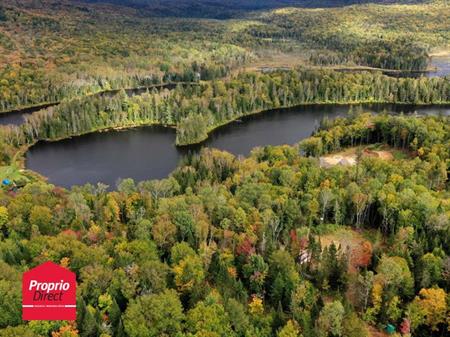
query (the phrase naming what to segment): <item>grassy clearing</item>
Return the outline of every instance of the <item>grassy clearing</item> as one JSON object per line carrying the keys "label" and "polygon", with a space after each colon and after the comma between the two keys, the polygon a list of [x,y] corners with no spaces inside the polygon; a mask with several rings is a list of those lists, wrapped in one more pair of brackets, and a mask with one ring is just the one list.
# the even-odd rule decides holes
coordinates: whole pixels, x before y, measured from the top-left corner
{"label": "grassy clearing", "polygon": [[330,167],[338,165],[347,166],[352,166],[356,165],[359,155],[362,158],[375,158],[388,161],[395,160],[402,160],[410,158],[411,154],[404,150],[390,147],[384,144],[373,144],[368,146],[352,147],[339,152],[320,157],[320,162],[322,167]]}
{"label": "grassy clearing", "polygon": [[365,235],[366,230],[360,231],[350,228],[344,227],[340,227],[332,232],[319,236],[322,247],[327,247],[334,243],[336,247],[341,247],[342,251],[348,253],[348,266],[349,272],[354,273],[361,267],[369,262],[372,254],[373,247],[379,245],[380,243],[374,232],[372,235]]}
{"label": "grassy clearing", "polygon": [[30,181],[30,179],[24,170],[20,169],[19,167],[15,165],[10,165],[12,166],[1,166],[0,169],[0,183],[5,179],[9,179],[9,180],[14,182],[18,185],[22,185],[22,184]]}
{"label": "grassy clearing", "polygon": [[337,246],[341,245],[341,247],[345,250],[346,247],[353,248],[357,246],[366,240],[362,233],[353,229],[345,227],[340,227],[332,233],[325,234],[320,236],[320,240],[323,247],[327,247],[333,243]]}

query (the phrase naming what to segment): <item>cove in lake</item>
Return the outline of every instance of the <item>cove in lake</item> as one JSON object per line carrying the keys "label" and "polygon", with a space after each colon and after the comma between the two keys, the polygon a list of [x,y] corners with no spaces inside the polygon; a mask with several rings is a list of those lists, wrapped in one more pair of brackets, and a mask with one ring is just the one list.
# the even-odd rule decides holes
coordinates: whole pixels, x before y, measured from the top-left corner
{"label": "cove in lake", "polygon": [[[196,152],[206,146],[228,151],[236,155],[248,155],[252,148],[258,146],[292,144],[310,136],[324,117],[333,118],[346,115],[350,107],[346,105],[307,105],[293,108],[268,111],[260,114],[248,116],[215,130],[205,142],[199,145],[179,148],[175,146],[175,130],[167,128],[154,126],[118,131],[100,132],[55,142],[39,142],[26,153],[26,167],[48,177],[50,183],[65,187],[102,182],[114,188],[119,178],[132,178],[137,181],[166,178],[176,167],[179,162],[189,151]],[[450,106],[416,106],[381,104],[363,105],[364,111],[379,112],[383,111],[425,114],[439,114],[450,115]],[[353,106],[354,110],[362,106]]]}
{"label": "cove in lake", "polygon": [[418,71],[404,71],[388,70],[376,69],[364,68],[360,69],[354,68],[338,68],[334,70],[342,72],[351,72],[377,71],[381,71],[385,75],[392,77],[401,78],[414,78],[427,77],[431,78],[436,77],[442,77],[450,75],[450,55],[439,55],[431,57],[429,65],[430,70]]}
{"label": "cove in lake", "polygon": [[0,113],[0,125],[19,125],[23,123],[24,121],[24,116],[29,115],[33,113],[59,104],[60,103],[50,103],[48,104],[47,104],[21,109],[10,111],[8,112]]}

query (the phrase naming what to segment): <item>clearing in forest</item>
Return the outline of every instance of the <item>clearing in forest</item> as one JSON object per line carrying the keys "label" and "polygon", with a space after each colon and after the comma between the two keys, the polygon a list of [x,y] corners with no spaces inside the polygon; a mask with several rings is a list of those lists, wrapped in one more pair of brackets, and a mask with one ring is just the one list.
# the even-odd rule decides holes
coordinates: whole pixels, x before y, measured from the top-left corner
{"label": "clearing in forest", "polygon": [[355,272],[360,268],[366,267],[370,264],[373,248],[373,243],[364,237],[362,232],[353,229],[345,228],[340,228],[335,231],[320,236],[320,240],[322,248],[327,247],[334,243],[337,248],[341,247],[341,251],[348,254],[348,266],[349,272]]}
{"label": "clearing in forest", "polygon": [[392,148],[386,145],[374,144],[376,145],[372,145],[363,147],[355,147],[349,148],[343,151],[326,155],[319,158],[321,167],[327,168],[338,165],[345,166],[352,166],[356,165],[359,156],[362,158],[377,158],[388,161],[395,159],[404,159],[409,156],[406,152],[401,150]]}

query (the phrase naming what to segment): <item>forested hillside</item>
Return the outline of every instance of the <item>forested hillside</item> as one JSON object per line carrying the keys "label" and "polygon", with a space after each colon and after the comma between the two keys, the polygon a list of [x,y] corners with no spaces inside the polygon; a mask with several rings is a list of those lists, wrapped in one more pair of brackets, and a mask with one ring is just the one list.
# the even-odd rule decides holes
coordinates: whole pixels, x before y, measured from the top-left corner
{"label": "forested hillside", "polygon": [[239,19],[221,20],[158,17],[150,10],[104,4],[75,3],[65,0],[17,1],[5,0],[0,6],[0,112],[38,104],[53,102],[110,89],[144,86],[156,83],[186,80],[209,80],[226,77],[256,64],[276,63],[280,55],[292,61],[292,65],[317,66],[368,66],[401,70],[424,70],[428,67],[430,49],[448,47],[450,36],[447,19],[450,15],[450,8],[444,3],[438,2],[416,5],[368,5],[326,9],[286,9],[251,12],[241,15]]}
{"label": "forested hillside", "polygon": [[282,9],[261,14],[259,18],[265,24],[249,27],[248,31],[250,35],[276,42],[291,43],[295,41],[302,43],[310,47],[324,50],[311,54],[311,61],[315,64],[323,65],[349,63],[365,65],[380,68],[410,70],[422,70],[427,68],[429,47],[445,45],[450,38],[448,28],[441,30],[437,28],[450,14],[450,9],[447,5],[439,6],[370,6],[357,6],[325,10],[309,9]]}
{"label": "forested hillside", "polygon": [[[0,336],[7,336],[220,336],[335,336],[370,337],[375,328],[382,330],[389,324],[404,336],[445,336],[448,328],[449,252],[449,208],[446,175],[450,134],[448,117],[419,118],[364,114],[324,123],[314,137],[301,142],[298,147],[284,146],[255,149],[250,157],[238,159],[227,153],[209,149],[188,159],[167,179],[137,183],[129,179],[120,182],[116,192],[107,192],[104,185],[77,187],[69,191],[41,182],[30,183],[15,193],[0,192],[0,270]],[[78,275],[78,314],[76,322],[21,322],[20,273],[48,259],[68,267]],[[391,161],[365,157],[355,166],[320,167],[317,156],[355,146],[380,142],[398,150],[398,156]]]}
{"label": "forested hillside", "polygon": [[345,6],[364,3],[377,3],[384,4],[401,3],[410,4],[431,2],[426,0],[404,0],[400,1],[390,0],[243,0],[239,1],[235,0],[229,0],[225,2],[218,0],[167,0],[163,1],[147,0],[84,0],[84,2],[91,3],[108,3],[148,10],[150,15],[160,16],[205,17],[224,19],[239,16],[248,11],[263,10],[286,7],[334,7]]}
{"label": "forested hillside", "polygon": [[[0,125],[0,337],[448,337],[450,330],[450,198],[448,176],[450,160],[450,76],[431,75],[431,55],[449,56],[450,7],[446,1],[260,0],[164,0],[1,0],[0,5],[0,113],[20,117],[15,125]],[[109,173],[115,166],[102,161],[106,146],[96,144],[85,135],[134,128],[136,134],[151,125],[174,129],[167,144],[154,152],[149,148],[164,138],[126,138],[126,145],[119,151],[114,137],[111,154],[123,162],[127,175],[113,175],[114,187],[101,183],[65,188],[54,185],[29,164],[29,154],[37,147],[84,139],[89,151],[80,151],[85,172],[97,171],[92,163],[97,159]],[[22,320],[22,273],[50,260],[74,272],[77,280],[76,321]],[[291,145],[255,147],[247,157],[206,147],[205,139],[223,125],[250,133],[251,128],[245,128],[250,116],[276,109],[279,116],[300,105],[306,119],[286,119],[299,138]],[[145,171],[143,182],[128,178],[131,164],[149,171],[168,158],[167,145],[182,162],[168,167],[171,173],[158,180]],[[74,162],[58,160],[58,152],[71,157],[66,148],[45,152],[44,162],[64,162],[64,179],[74,174],[86,183]],[[269,119],[260,136],[269,145],[275,134],[288,132]],[[391,106],[391,110],[370,114],[356,104]],[[136,160],[127,160],[123,152],[136,150]],[[408,104],[410,114],[398,113]],[[329,106],[337,112],[329,119]],[[230,142],[243,143],[242,138],[236,137]]]}

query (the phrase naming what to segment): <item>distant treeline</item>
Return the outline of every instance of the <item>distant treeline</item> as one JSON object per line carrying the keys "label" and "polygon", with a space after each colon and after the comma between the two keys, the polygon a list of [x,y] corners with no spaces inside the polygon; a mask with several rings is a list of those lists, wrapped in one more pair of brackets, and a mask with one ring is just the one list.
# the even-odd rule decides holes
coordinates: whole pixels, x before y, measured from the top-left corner
{"label": "distant treeline", "polygon": [[[171,70],[169,66],[162,65],[159,73],[143,75],[135,74],[131,74],[120,76],[104,76],[92,77],[65,84],[61,84],[60,80],[47,78],[41,73],[23,68],[19,69],[15,69],[9,66],[0,71],[0,84],[0,112],[7,111],[21,107],[26,107],[39,104],[58,102],[62,100],[110,90],[115,90],[126,88],[148,87],[154,85],[171,82],[194,82],[200,80],[211,80],[223,77],[231,73],[232,67],[228,65],[212,64],[209,65],[193,63],[181,72]],[[23,77],[34,80],[26,83],[20,83]],[[20,74],[16,75],[19,70]]]}
{"label": "distant treeline", "polygon": [[429,61],[428,52],[430,48],[447,45],[448,36],[446,28],[442,27],[442,22],[448,21],[449,9],[442,2],[436,1],[423,6],[402,6],[398,4],[391,6],[366,5],[316,10],[297,8],[285,8],[254,15],[258,22],[248,26],[241,34],[235,37],[237,43],[252,45],[261,48],[278,48],[287,53],[294,50],[304,54],[306,49],[311,55],[310,60],[317,65],[344,64],[352,64],[407,71],[418,71],[425,70]]}
{"label": "distant treeline", "polygon": [[336,52],[328,51],[322,51],[311,55],[310,60],[313,64],[326,66],[351,63],[385,69],[390,69],[406,71],[421,71],[426,70],[429,60],[429,56],[425,47],[403,39],[399,39],[392,41],[371,41],[355,49],[351,46],[344,43],[343,44],[331,45],[325,41],[323,46],[337,51]]}
{"label": "distant treeline", "polygon": [[[241,15],[247,11],[266,10],[275,8],[290,7],[292,6],[313,8],[320,7],[334,7],[365,3],[378,3],[383,4],[398,3],[398,1],[392,0],[293,0],[229,0],[225,2],[221,0],[167,0],[163,2],[154,0],[84,0],[84,2],[91,3],[107,3],[136,8],[143,10],[147,9],[149,14],[154,16],[169,17],[173,16],[184,17],[197,17],[223,19],[230,18]],[[406,0],[402,3],[420,3],[427,1],[415,0]]]}
{"label": "distant treeline", "polygon": [[327,49],[312,54],[310,60],[313,64],[320,65],[330,65],[351,63],[385,69],[391,69],[409,71],[421,71],[427,68],[429,57],[426,46],[414,42],[408,39],[403,38],[399,38],[391,40],[385,39],[368,39],[364,41],[358,40],[351,36],[334,34],[334,33],[329,34],[325,31],[320,31],[313,33],[300,31],[295,28],[291,27],[280,30],[274,30],[273,26],[257,26],[250,31],[253,36],[257,38],[270,38],[275,40],[286,39],[292,39],[308,43],[313,47]]}
{"label": "distant treeline", "polygon": [[162,19],[142,16],[123,7],[117,8],[108,7],[112,12],[105,11],[100,7],[85,4],[55,1],[37,2],[25,4],[7,0],[0,2],[0,112],[8,111],[46,103],[54,102],[107,90],[146,86],[166,82],[208,80],[224,77],[253,58],[251,51],[238,46],[229,44],[219,39],[220,25],[189,19]]}
{"label": "distant treeline", "polygon": [[[248,10],[297,5],[311,7],[348,4],[354,1],[253,1],[189,1],[132,1],[132,5],[149,5],[150,10],[140,9],[136,11],[122,6],[99,6],[76,1],[63,3],[55,0],[26,2],[9,0],[2,0],[0,9],[0,112],[68,99],[106,90],[134,87],[170,81],[212,80],[226,77],[257,61],[264,64],[272,58],[277,61],[280,52],[289,56],[285,64],[299,64],[297,57],[306,63],[308,58],[314,65],[354,64],[402,70],[424,70],[428,63],[428,48],[448,45],[447,27],[448,7],[437,2],[418,6],[389,6],[367,5],[321,9],[289,8],[253,13],[234,20],[206,20],[197,18],[216,12],[219,17]],[[171,18],[156,17],[161,11]]]}

